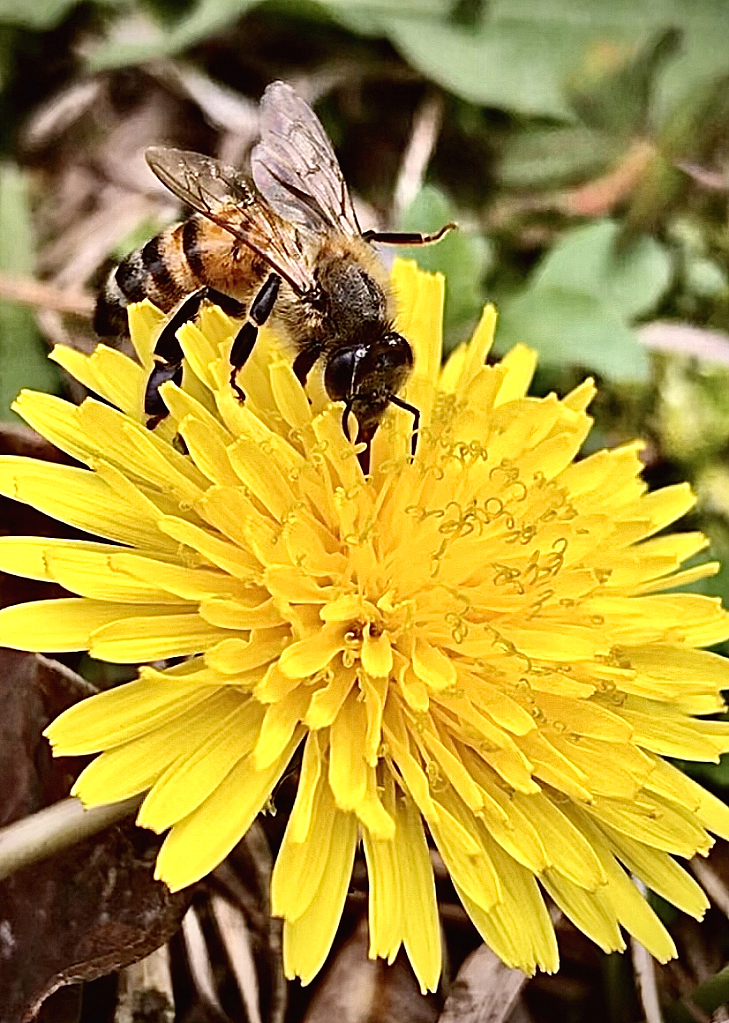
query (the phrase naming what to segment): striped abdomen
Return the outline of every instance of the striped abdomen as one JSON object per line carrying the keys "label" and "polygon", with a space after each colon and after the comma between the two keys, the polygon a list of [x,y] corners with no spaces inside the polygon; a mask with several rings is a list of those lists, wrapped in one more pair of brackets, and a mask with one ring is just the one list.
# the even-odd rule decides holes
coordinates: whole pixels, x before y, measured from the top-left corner
{"label": "striped abdomen", "polygon": [[[101,337],[118,336],[128,333],[126,306],[147,299],[166,312],[171,311],[182,298],[205,284],[244,303],[265,273],[265,265],[245,246],[239,249],[232,235],[203,217],[195,215],[183,222],[169,227],[126,257],[110,274],[97,300],[94,318],[94,329]],[[243,311],[230,309],[238,315]]]}

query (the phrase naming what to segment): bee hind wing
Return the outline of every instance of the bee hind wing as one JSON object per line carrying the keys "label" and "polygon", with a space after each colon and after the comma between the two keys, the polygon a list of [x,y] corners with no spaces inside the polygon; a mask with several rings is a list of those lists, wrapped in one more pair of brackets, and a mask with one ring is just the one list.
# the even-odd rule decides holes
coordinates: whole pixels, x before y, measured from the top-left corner
{"label": "bee hind wing", "polygon": [[261,138],[251,154],[252,174],[256,187],[281,217],[290,222],[320,233],[332,228],[350,236],[360,236],[361,232],[349,192],[337,158],[322,125],[311,107],[286,83],[278,81],[267,86],[260,104],[260,122]]}

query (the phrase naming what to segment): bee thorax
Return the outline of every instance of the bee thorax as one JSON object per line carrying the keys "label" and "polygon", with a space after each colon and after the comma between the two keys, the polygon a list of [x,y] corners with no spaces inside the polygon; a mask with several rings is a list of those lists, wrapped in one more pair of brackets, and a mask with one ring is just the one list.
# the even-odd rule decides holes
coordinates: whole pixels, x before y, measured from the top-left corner
{"label": "bee thorax", "polygon": [[319,274],[322,290],[326,297],[326,318],[331,322],[335,332],[341,338],[347,337],[354,339],[368,331],[369,326],[385,324],[387,317],[387,307],[385,294],[379,284],[364,267],[353,261],[337,257],[323,266]]}

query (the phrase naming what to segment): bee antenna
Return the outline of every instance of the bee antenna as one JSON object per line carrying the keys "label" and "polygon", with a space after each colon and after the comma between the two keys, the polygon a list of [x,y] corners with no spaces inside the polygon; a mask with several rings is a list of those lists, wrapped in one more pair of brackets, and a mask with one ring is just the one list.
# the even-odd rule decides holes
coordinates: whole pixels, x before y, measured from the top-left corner
{"label": "bee antenna", "polygon": [[411,453],[413,457],[416,453],[418,436],[420,425],[420,412],[416,407],[393,395],[390,399],[391,403],[411,414],[413,418],[413,428],[411,446]]}

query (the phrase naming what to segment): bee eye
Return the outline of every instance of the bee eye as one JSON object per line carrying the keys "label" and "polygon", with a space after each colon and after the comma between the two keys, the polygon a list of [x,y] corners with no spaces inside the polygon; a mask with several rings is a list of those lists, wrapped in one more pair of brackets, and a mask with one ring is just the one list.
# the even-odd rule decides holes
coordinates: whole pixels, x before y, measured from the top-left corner
{"label": "bee eye", "polygon": [[325,367],[324,382],[328,396],[334,401],[346,400],[352,396],[353,390],[353,381],[357,365],[361,358],[363,351],[358,347],[340,349],[332,354]]}
{"label": "bee eye", "polygon": [[388,362],[391,367],[397,366],[412,367],[413,359],[412,348],[406,339],[401,335],[394,331],[390,331],[385,335],[384,342],[386,346]]}

